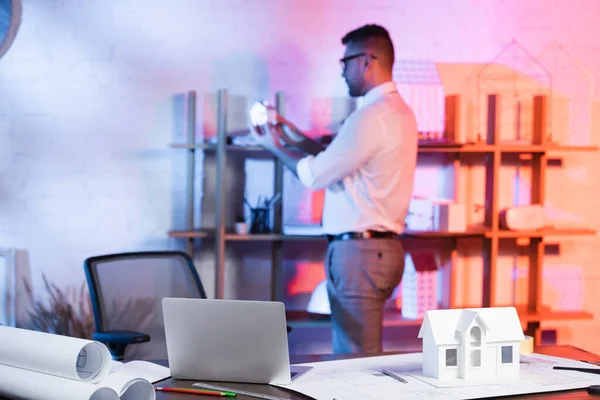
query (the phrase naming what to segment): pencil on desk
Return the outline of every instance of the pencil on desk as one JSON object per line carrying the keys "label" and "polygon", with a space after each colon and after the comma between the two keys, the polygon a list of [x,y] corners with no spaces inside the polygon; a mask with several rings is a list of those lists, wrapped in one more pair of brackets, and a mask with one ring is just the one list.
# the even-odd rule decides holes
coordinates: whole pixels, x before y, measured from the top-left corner
{"label": "pencil on desk", "polygon": [[236,393],[233,392],[219,391],[206,390],[196,389],[176,388],[166,387],[156,387],[156,391],[183,393],[202,395],[214,396],[223,397],[236,397]]}
{"label": "pencil on desk", "polygon": [[575,367],[571,367],[553,366],[554,371],[555,370],[568,370],[582,372],[597,374],[600,374],[600,368],[587,368]]}
{"label": "pencil on desk", "polygon": [[396,374],[384,368],[380,368],[381,372],[386,375],[403,383],[408,383],[408,381]]}

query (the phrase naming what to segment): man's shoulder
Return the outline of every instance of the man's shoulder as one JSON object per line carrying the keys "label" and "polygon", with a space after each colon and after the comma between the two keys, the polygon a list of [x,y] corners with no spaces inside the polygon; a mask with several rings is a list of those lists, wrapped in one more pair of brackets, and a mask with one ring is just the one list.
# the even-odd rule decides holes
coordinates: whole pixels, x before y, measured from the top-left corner
{"label": "man's shoulder", "polygon": [[389,106],[388,102],[381,100],[379,100],[372,103],[363,105],[355,110],[350,114],[346,120],[353,121],[357,121],[366,118],[370,118],[378,115]]}
{"label": "man's shoulder", "polygon": [[413,113],[412,109],[405,103],[399,93],[395,92],[385,97],[358,109],[351,113],[347,120],[356,122],[364,119],[368,119],[390,117],[402,118],[405,117],[410,117]]}

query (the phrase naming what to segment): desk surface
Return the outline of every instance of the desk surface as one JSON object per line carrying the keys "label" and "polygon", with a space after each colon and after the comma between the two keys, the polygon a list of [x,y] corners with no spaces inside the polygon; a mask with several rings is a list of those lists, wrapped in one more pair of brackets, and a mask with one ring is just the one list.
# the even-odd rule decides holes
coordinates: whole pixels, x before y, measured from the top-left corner
{"label": "desk surface", "polygon": [[[589,362],[600,362],[600,356],[594,354],[571,346],[567,345],[565,346],[543,346],[535,348],[535,352],[548,355]],[[273,386],[265,385],[239,384],[225,383],[214,383],[233,388],[272,395],[291,400],[306,400],[311,398],[298,394],[286,391]],[[519,396],[513,396],[509,399],[569,399],[596,398],[600,400],[600,396],[589,395],[585,390],[573,390],[570,391],[531,395]],[[360,357],[360,355],[348,355],[344,356],[332,355],[314,355],[312,356],[291,356],[291,363],[298,363],[313,362],[351,358]],[[219,397],[157,392],[157,400],[200,400],[204,399],[209,400],[222,399]],[[162,386],[191,387],[193,381],[187,381],[167,379],[154,386]],[[239,400],[257,400],[257,398],[239,395],[232,399]],[[1,396],[0,400],[11,400]],[[398,354],[396,353],[384,353],[387,354]],[[166,365],[165,361],[160,363]]]}
{"label": "desk surface", "polygon": [[[583,361],[590,362],[600,362],[600,356],[572,346],[567,345],[565,346],[543,346],[534,348],[537,353]],[[310,398],[300,394],[289,392],[279,388],[267,385],[237,384],[227,384],[214,382],[215,384],[248,391],[268,394],[291,400],[306,400]],[[510,399],[571,399],[594,398],[600,399],[600,396],[589,395],[585,390],[573,390],[571,391],[559,392],[519,396],[511,396]],[[295,364],[300,363],[324,361],[358,357],[361,355],[347,355],[343,356],[335,355],[320,355],[318,356],[291,356],[291,362]],[[191,400],[202,399],[213,400],[219,397],[169,393],[165,393],[157,392],[157,400]],[[175,380],[168,379],[154,386],[172,386],[188,388],[192,388],[193,381]],[[239,395],[234,398],[237,400],[257,400],[257,398]]]}

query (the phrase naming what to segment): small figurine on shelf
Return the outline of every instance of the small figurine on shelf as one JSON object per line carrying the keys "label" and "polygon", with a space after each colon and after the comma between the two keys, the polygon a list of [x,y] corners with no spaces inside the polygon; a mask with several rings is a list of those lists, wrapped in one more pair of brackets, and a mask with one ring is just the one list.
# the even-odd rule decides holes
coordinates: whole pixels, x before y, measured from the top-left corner
{"label": "small figurine on shelf", "polygon": [[238,216],[236,219],[235,226],[235,230],[236,234],[243,235],[247,234],[248,233],[248,229],[245,218],[242,216]]}

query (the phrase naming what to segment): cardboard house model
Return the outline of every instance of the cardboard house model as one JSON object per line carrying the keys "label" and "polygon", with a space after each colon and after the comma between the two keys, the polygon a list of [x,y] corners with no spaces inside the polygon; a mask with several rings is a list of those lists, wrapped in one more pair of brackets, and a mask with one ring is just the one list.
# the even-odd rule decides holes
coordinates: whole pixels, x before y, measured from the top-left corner
{"label": "cardboard house model", "polygon": [[409,319],[419,319],[423,318],[428,310],[434,310],[438,308],[437,294],[438,284],[438,278],[437,273],[438,267],[435,256],[432,252],[412,252],[405,255],[405,267],[401,283],[402,289],[402,317]]}
{"label": "cardboard house model", "polygon": [[467,380],[496,379],[500,380],[518,377],[520,369],[520,342],[525,339],[515,307],[496,307],[488,308],[433,310],[427,312],[418,335],[423,341],[423,374],[442,380],[463,379]]}

